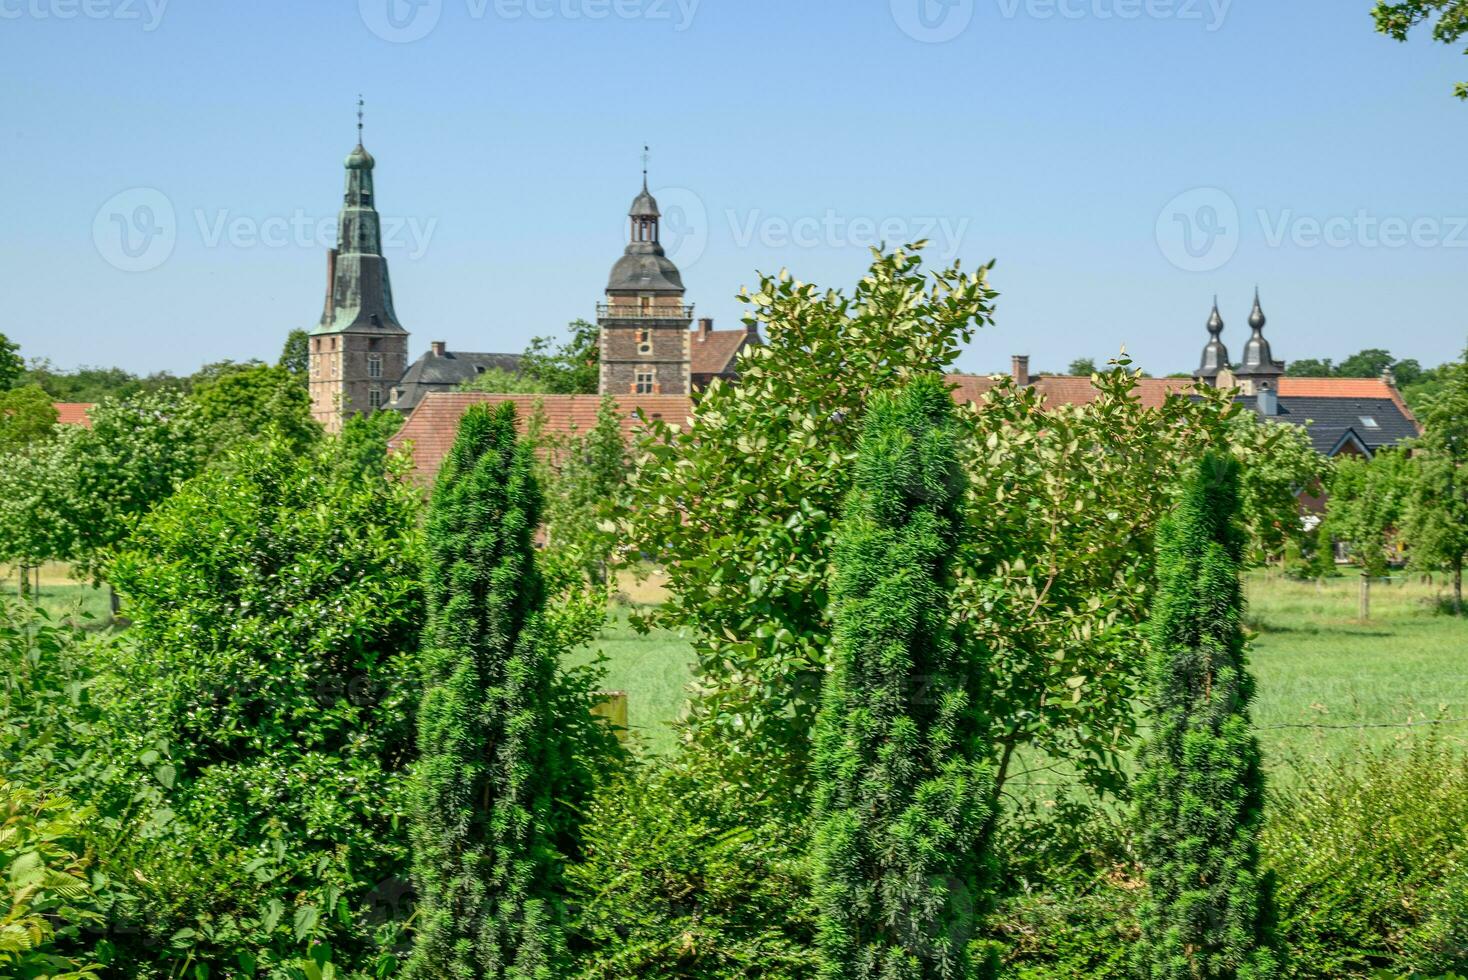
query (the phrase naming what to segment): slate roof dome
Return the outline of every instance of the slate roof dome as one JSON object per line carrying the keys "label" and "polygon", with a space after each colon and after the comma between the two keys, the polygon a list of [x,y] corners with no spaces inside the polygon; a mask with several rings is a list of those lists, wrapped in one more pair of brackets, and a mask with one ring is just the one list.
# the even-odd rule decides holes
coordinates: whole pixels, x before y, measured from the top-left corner
{"label": "slate roof dome", "polygon": [[629,209],[629,217],[638,218],[656,218],[661,216],[656,199],[652,196],[644,182],[642,190],[634,200]]}
{"label": "slate roof dome", "polygon": [[372,170],[375,166],[375,161],[371,154],[359,143],[347,158],[345,162],[346,170]]}
{"label": "slate roof dome", "polygon": [[665,255],[661,246],[656,243],[633,243],[628,246],[627,253],[619,258],[611,271],[607,287],[608,291],[630,290],[683,292],[684,288],[680,273],[675,264]]}

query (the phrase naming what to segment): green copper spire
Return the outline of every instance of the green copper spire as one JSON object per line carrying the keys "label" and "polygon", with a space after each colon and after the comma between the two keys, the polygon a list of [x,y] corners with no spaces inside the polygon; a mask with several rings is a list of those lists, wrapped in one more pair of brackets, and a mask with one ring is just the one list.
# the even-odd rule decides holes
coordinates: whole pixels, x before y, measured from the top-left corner
{"label": "green copper spire", "polygon": [[344,204],[339,217],[337,248],[332,251],[329,261],[330,289],[322,319],[312,333],[322,334],[352,331],[387,333],[405,333],[395,314],[387,262],[382,254],[380,215],[375,209],[373,175],[375,161],[361,143],[363,103],[359,96],[358,109],[358,143],[346,160],[346,184]]}

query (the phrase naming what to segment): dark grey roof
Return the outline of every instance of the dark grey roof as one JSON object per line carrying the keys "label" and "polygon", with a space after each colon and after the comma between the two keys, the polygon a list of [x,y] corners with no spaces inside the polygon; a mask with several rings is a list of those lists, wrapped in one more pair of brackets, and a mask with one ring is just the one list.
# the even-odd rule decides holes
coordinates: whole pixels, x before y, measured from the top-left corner
{"label": "dark grey roof", "polygon": [[661,245],[656,242],[632,242],[627,246],[625,254],[618,259],[611,271],[607,287],[607,292],[620,291],[683,292],[684,288],[679,271],[674,263],[667,258]]}
{"label": "dark grey roof", "polygon": [[629,217],[660,217],[660,212],[656,200],[650,193],[645,180],[642,190],[634,200],[629,209]]}
{"label": "dark grey roof", "polygon": [[415,407],[428,391],[455,391],[464,383],[491,369],[519,372],[521,358],[519,354],[446,351],[440,355],[430,350],[417,359],[393,388],[390,406],[405,413]]}
{"label": "dark grey roof", "polygon": [[1215,297],[1214,304],[1207,325],[1210,339],[1204,350],[1199,367],[1194,373],[1194,377],[1212,382],[1225,369],[1229,367],[1229,358],[1227,350],[1221,339],[1224,324]]}
{"label": "dark grey roof", "polygon": [[[1321,397],[1278,397],[1279,414],[1269,420],[1307,426],[1313,447],[1324,455],[1332,455],[1353,438],[1373,453],[1382,448],[1394,446],[1418,435],[1415,425],[1392,399]],[[1237,400],[1252,410],[1258,411],[1256,396],[1240,396]]]}

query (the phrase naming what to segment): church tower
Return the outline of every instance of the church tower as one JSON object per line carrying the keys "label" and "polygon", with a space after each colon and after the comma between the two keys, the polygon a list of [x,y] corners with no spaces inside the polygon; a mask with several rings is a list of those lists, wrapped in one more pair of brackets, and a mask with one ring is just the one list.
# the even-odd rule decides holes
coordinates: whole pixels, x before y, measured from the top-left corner
{"label": "church tower", "polygon": [[313,416],[330,432],[339,432],[347,416],[370,413],[388,405],[388,390],[405,374],[408,364],[408,332],[399,324],[394,308],[387,264],[382,252],[380,217],[375,207],[373,177],[375,161],[362,144],[362,113],[359,101],[357,145],[347,159],[345,201],[340,213],[337,247],[328,252],[328,285],[323,316],[310,336],[310,365],[309,384]]}
{"label": "church tower", "polygon": [[686,395],[691,391],[690,356],[690,329],[694,308],[684,304],[684,288],[679,271],[660,246],[660,214],[657,203],[648,190],[645,165],[642,189],[629,208],[629,242],[623,255],[613,267],[606,290],[606,302],[598,306],[601,394],[663,394]]}
{"label": "church tower", "polygon": [[1206,326],[1211,338],[1204,349],[1199,367],[1194,373],[1194,377],[1202,383],[1212,386],[1217,386],[1220,375],[1226,375],[1230,370],[1230,363],[1228,351],[1221,338],[1224,325],[1215,296],[1212,310]]}
{"label": "church tower", "polygon": [[1273,359],[1271,346],[1263,334],[1266,318],[1262,310],[1257,287],[1253,307],[1248,321],[1252,333],[1244,348],[1239,368],[1234,372],[1244,394],[1253,395],[1278,391],[1278,381],[1285,371],[1284,364]]}

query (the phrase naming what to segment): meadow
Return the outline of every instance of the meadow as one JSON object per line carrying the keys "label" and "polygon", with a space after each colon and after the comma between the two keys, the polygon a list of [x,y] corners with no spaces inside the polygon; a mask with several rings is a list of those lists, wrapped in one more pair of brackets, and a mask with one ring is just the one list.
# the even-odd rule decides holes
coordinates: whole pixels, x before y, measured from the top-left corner
{"label": "meadow", "polygon": [[[1249,625],[1257,634],[1250,659],[1259,686],[1253,717],[1272,775],[1282,783],[1319,762],[1348,760],[1361,748],[1408,743],[1429,735],[1468,750],[1468,620],[1444,615],[1438,609],[1439,586],[1408,575],[1374,585],[1370,622],[1356,620],[1358,579],[1348,574],[1319,583],[1294,581],[1271,571],[1255,571],[1248,576]],[[666,753],[676,742],[671,724],[681,713],[691,675],[692,649],[687,637],[662,629],[642,636],[628,623],[631,606],[653,604],[662,597],[657,583],[625,581],[614,617],[597,641],[570,656],[573,664],[603,659],[603,689],[627,693],[629,725],[635,739],[649,751]],[[109,621],[107,593],[67,579],[62,568],[47,568],[42,579],[41,603],[55,615],[82,615],[100,628]],[[13,575],[4,587],[14,590]]]}

